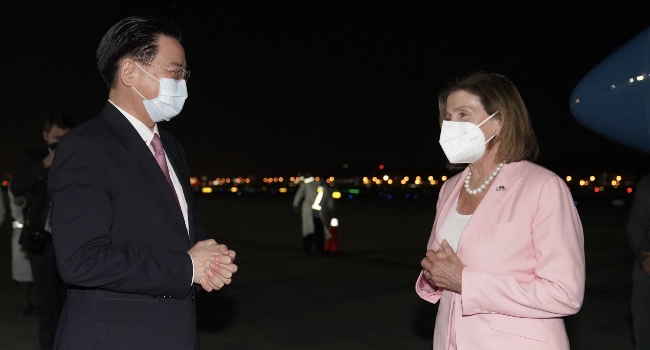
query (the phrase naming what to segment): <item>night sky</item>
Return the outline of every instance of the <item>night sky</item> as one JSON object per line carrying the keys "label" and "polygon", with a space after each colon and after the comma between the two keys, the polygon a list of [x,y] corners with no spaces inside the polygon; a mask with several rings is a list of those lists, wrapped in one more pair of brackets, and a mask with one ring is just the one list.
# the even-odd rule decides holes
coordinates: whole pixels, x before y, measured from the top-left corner
{"label": "night sky", "polygon": [[313,1],[295,2],[203,1],[201,5],[184,2],[85,2],[80,5],[0,5],[0,46],[2,113],[4,127],[0,129],[0,171],[15,171],[26,148],[43,145],[39,130],[44,116],[64,112],[80,123],[98,114],[109,94],[96,69],[95,51],[104,33],[121,18],[135,14],[163,14],[173,19],[182,31],[191,78],[188,84],[189,96],[182,114],[159,126],[170,131],[184,144],[193,176],[288,176],[300,171],[339,173],[365,172],[385,163],[386,170],[412,174],[416,171],[441,171],[446,160],[438,144],[437,93],[453,78],[479,69],[502,73],[517,85],[529,109],[543,154],[538,162],[561,174],[583,170],[622,171],[646,171],[650,163],[645,155],[596,135],[576,122],[569,112],[569,99],[572,89],[585,74],[618,47],[650,25],[650,1],[617,1],[564,5],[484,2],[470,5],[465,2],[432,0],[424,1]]}

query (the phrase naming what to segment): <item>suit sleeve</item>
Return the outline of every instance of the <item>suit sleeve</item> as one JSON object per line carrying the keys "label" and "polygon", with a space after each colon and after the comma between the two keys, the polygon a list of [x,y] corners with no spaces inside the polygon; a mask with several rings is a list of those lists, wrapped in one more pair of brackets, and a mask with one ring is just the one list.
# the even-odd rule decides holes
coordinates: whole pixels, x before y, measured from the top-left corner
{"label": "suit sleeve", "polygon": [[540,191],[532,224],[532,237],[537,264],[533,274],[527,280],[517,279],[512,275],[492,273],[466,266],[462,274],[462,304],[463,316],[478,313],[495,313],[517,317],[538,318],[552,318],[575,314],[580,308],[583,300],[585,279],[584,246],[582,226],[571,196],[566,186],[559,177],[551,177],[545,181]]}
{"label": "suit sleeve", "polygon": [[[194,220],[195,236],[197,242],[209,239],[209,235],[205,227],[204,220],[202,215],[195,204],[194,216]],[[196,195],[192,194],[193,201]],[[216,241],[220,244],[222,242]]]}
{"label": "suit sleeve", "polygon": [[58,269],[63,280],[66,284],[89,288],[95,288],[124,293],[141,294],[155,296],[170,296],[177,299],[184,299],[190,291],[189,281],[192,277],[192,266],[191,259],[187,252],[150,249],[143,247],[113,245],[111,239],[113,220],[110,191],[103,179],[102,153],[86,141],[72,135],[63,139],[58,145],[53,165],[48,178],[48,187],[52,202],[52,231]]}
{"label": "suit sleeve", "polygon": [[9,189],[12,193],[14,195],[18,197],[24,195],[37,183],[44,180],[48,176],[48,172],[41,159],[34,158],[33,151],[27,153],[20,168],[14,175],[11,181]]}

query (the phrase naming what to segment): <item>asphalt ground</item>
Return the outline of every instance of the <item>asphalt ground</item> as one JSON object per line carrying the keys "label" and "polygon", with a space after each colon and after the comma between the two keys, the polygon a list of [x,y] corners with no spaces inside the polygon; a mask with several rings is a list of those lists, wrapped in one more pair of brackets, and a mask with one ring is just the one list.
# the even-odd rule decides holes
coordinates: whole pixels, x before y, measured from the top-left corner
{"label": "asphalt ground", "polygon": [[[389,199],[368,195],[337,201],[340,251],[330,256],[306,256],[301,249],[300,218],[291,208],[292,194],[260,194],[237,196],[233,194],[213,194],[198,196],[199,205],[206,219],[206,225],[214,238],[237,251],[238,271],[231,285],[218,292],[200,294],[197,301],[200,350],[219,349],[272,349],[431,349],[436,306],[423,301],[415,294],[414,285],[434,218],[435,196],[428,199]],[[580,313],[564,318],[572,349],[632,349],[630,314],[631,270],[633,262],[627,243],[625,228],[631,197],[625,197],[622,206],[613,205],[610,197],[590,195],[584,198],[576,197],[578,209],[584,226],[587,273],[585,300]],[[22,316],[19,285],[11,280],[10,259],[10,221],[7,217],[0,230],[0,350],[37,350],[37,315]]]}

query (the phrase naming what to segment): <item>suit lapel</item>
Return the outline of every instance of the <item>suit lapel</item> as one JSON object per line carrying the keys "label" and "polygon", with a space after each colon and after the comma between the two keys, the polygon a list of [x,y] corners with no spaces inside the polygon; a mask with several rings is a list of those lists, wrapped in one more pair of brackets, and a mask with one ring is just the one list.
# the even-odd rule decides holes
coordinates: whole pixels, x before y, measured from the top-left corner
{"label": "suit lapel", "polygon": [[161,140],[165,149],[165,152],[181,185],[183,196],[187,205],[188,217],[188,225],[186,228],[184,218],[181,217],[184,229],[189,230],[190,235],[190,239],[193,243],[194,238],[193,235],[193,220],[191,220],[193,211],[192,190],[189,184],[189,179],[190,177],[186,167],[181,157],[175,144],[169,138],[164,136],[168,133],[160,130],[161,136]]}
{"label": "suit lapel", "polygon": [[107,102],[102,114],[124,144],[131,153],[143,171],[149,178],[154,185],[166,206],[185,235],[187,231],[182,213],[171,189],[164,175],[150,150],[133,126],[110,102]]}
{"label": "suit lapel", "polygon": [[487,192],[470,219],[461,236],[457,251],[457,255],[465,243],[482,227],[489,218],[495,214],[512,194],[516,191],[521,179],[520,174],[521,162],[505,164],[500,173],[489,188]]}

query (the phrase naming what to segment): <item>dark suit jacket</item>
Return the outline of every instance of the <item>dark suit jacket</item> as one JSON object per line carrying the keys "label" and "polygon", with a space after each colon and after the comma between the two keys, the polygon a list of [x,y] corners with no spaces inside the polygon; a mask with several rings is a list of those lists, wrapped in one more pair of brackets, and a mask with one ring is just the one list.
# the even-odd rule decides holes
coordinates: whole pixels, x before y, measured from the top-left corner
{"label": "dark suit jacket", "polygon": [[196,209],[184,152],[180,143],[167,132],[159,130],[165,151],[181,183],[188,207],[189,237],[180,208],[169,185],[150,150],[129,121],[108,101],[103,111],[96,117],[73,129],[58,144],[48,183],[49,192],[52,199],[52,231],[58,266],[62,279],[69,285],[67,302],[59,322],[57,337],[58,349],[175,349],[192,349],[196,347],[196,329],[192,263],[187,251],[199,240],[208,239],[202,219]]}
{"label": "dark suit jacket", "polygon": [[632,279],[636,281],[644,280],[647,282],[650,278],[643,270],[643,261],[647,257],[641,252],[650,252],[650,175],[645,175],[641,179],[636,187],[636,193],[632,202],[632,207],[630,210],[630,215],[627,222],[627,237],[630,243],[630,247],[636,261],[632,274]]}
{"label": "dark suit jacket", "polygon": [[24,227],[25,230],[36,230],[43,229],[46,223],[48,213],[50,206],[50,200],[47,193],[47,180],[49,169],[45,168],[42,161],[50,152],[47,147],[37,149],[33,149],[26,152],[23,161],[21,165],[12,178],[9,189],[15,196],[27,196],[27,203],[23,210],[23,216],[25,220]]}

